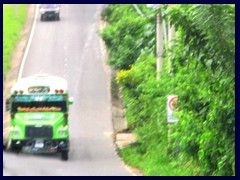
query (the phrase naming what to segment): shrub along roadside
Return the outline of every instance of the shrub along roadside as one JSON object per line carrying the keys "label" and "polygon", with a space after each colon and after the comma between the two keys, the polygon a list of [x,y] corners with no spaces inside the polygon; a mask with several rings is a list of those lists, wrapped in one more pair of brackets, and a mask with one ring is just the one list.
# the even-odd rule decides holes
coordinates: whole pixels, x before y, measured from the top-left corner
{"label": "shrub along roadside", "polygon": [[[125,161],[132,165],[143,169],[145,175],[235,175],[235,93],[235,76],[234,72],[235,60],[235,36],[234,32],[235,22],[235,5],[175,5],[166,9],[165,17],[169,18],[171,23],[175,26],[177,33],[173,47],[165,52],[164,67],[160,81],[156,81],[155,60],[153,56],[154,44],[145,42],[140,46],[134,46],[133,51],[139,53],[136,58],[123,51],[132,52],[128,43],[137,42],[147,34],[154,37],[154,28],[147,27],[153,27],[154,21],[145,20],[139,34],[132,34],[121,32],[123,39],[128,36],[125,42],[121,44],[114,32],[122,28],[117,26],[125,22],[118,23],[127,17],[113,15],[119,8],[123,16],[128,15],[132,22],[142,21],[132,12],[128,14],[123,5],[110,5],[107,19],[110,23],[107,29],[108,33],[103,34],[103,38],[107,43],[111,58],[117,52],[118,57],[110,63],[121,70],[116,79],[122,90],[126,114],[129,125],[138,136],[138,143],[118,151]],[[170,126],[171,130],[170,139],[167,134],[168,127],[166,120],[166,97],[170,94],[177,94],[179,101],[178,123]],[[167,65],[167,61],[171,61],[171,70]],[[116,60],[123,54],[121,61]],[[148,42],[152,41],[150,37]]]}
{"label": "shrub along roadside", "polygon": [[143,169],[145,175],[157,176],[160,175],[178,176],[185,175],[200,175],[202,174],[197,164],[193,159],[189,158],[182,154],[177,157],[171,154],[170,144],[168,141],[168,129],[166,117],[166,96],[175,92],[173,86],[176,81],[167,74],[169,73],[162,73],[160,82],[156,80],[155,65],[155,58],[147,53],[142,53],[136,64],[131,69],[126,71],[124,70],[120,71],[117,77],[117,82],[122,88],[124,104],[127,110],[126,115],[129,125],[138,136],[138,143],[130,146],[120,151],[120,154],[126,162],[132,165]]}
{"label": "shrub along roadside", "polygon": [[104,18],[108,20],[111,24],[105,28],[101,35],[108,49],[110,57],[109,60],[109,64],[113,66],[114,69],[129,69],[132,64],[136,61],[140,54],[142,49],[146,47],[146,44],[149,44],[149,48],[154,46],[154,24],[151,24],[152,18],[148,18],[139,16],[132,5],[109,5],[108,7],[102,14],[106,15],[106,14],[111,16],[104,16]]}
{"label": "shrub along roadside", "polygon": [[21,31],[26,21],[26,14],[27,6],[29,5],[22,4],[16,5],[17,7],[16,6],[15,8],[13,4],[3,4],[3,75],[5,79],[6,74],[10,68],[10,61],[12,52],[15,48],[16,44],[21,36]]}

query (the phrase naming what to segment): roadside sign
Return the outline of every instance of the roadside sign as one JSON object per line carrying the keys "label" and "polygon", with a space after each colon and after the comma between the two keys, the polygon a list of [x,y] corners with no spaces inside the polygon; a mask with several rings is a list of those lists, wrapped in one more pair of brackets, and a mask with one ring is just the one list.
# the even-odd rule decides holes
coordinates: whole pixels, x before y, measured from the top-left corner
{"label": "roadside sign", "polygon": [[175,117],[174,116],[174,112],[175,112],[179,111],[177,109],[177,100],[178,96],[176,95],[171,95],[167,96],[167,122],[170,123],[177,123],[178,121],[179,120]]}

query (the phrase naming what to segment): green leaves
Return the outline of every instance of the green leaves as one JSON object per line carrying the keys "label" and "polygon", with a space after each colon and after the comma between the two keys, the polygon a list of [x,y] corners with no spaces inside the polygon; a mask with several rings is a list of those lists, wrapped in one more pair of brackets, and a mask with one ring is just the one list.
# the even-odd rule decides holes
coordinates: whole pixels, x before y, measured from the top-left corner
{"label": "green leaves", "polygon": [[[111,15],[108,17],[110,24],[102,34],[110,53],[110,63],[117,69],[121,69],[116,79],[124,94],[123,100],[126,108],[126,116],[130,125],[138,135],[140,144],[138,148],[144,150],[144,156],[148,157],[146,161],[157,167],[164,161],[158,163],[152,159],[158,157],[156,146],[163,149],[161,153],[165,155],[165,159],[169,160],[170,167],[179,168],[176,164],[185,165],[191,160],[191,167],[198,169],[205,175],[235,175],[235,153],[235,40],[235,5],[223,4],[217,4],[185,5],[181,4],[168,7],[162,7],[161,11],[165,8],[165,16],[175,28],[177,32],[174,38],[174,45],[164,53],[164,65],[160,80],[156,81],[156,60],[152,55],[154,51],[154,19],[141,18],[131,10],[131,6],[125,6],[111,5]],[[179,102],[179,111],[176,115],[180,121],[176,124],[171,125],[171,132],[169,141],[166,111],[166,96],[170,94],[177,94]],[[156,172],[152,166],[147,172]],[[168,169],[163,173],[175,172]],[[116,16],[118,12],[122,17]],[[148,11],[141,6],[143,11]]]}
{"label": "green leaves", "polygon": [[[181,5],[169,10],[168,14],[172,22],[180,31],[177,41],[174,48],[175,57],[182,57],[174,60],[174,78],[179,81],[177,89],[181,90],[178,94],[182,104],[181,110],[180,125],[174,129],[178,134],[178,138],[173,137],[173,145],[177,146],[180,137],[180,152],[185,152],[190,155],[197,158],[200,163],[202,169],[206,175],[230,175],[234,173],[231,164],[235,163],[234,156],[234,125],[235,119],[234,92],[235,86],[234,81],[235,77],[234,70],[235,59],[233,55],[235,51],[234,42],[235,42],[234,31],[234,12],[229,5],[197,5],[187,6]],[[227,154],[230,158],[231,162],[227,162],[226,158],[222,158]],[[232,146],[225,146],[224,143],[228,144],[232,142]],[[180,84],[185,84],[185,89],[181,88]],[[228,165],[223,168],[223,164],[230,164]],[[181,59],[186,59],[183,63]],[[185,8],[185,12],[181,11]],[[192,114],[188,114],[191,110]]]}
{"label": "green leaves", "polygon": [[[131,65],[136,61],[140,54],[142,49],[147,47],[151,50],[154,45],[154,31],[155,33],[154,25],[150,23],[152,19],[144,18],[140,17],[135,10],[132,5],[111,5],[104,11],[109,11],[112,13],[106,13],[112,15],[106,17],[110,22],[109,26],[105,28],[101,35],[107,46],[109,51],[110,57],[109,64],[113,66],[116,69],[130,69]],[[127,12],[128,15],[124,16]]]}

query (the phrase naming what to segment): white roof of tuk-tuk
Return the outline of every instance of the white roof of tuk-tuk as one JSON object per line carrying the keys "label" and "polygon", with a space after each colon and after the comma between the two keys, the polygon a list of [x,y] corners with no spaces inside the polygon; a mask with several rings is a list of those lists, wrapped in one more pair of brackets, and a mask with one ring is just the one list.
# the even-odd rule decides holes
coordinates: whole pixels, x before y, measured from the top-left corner
{"label": "white roof of tuk-tuk", "polygon": [[15,85],[13,86],[11,90],[11,94],[12,94],[16,91],[20,91],[20,90],[24,91],[24,94],[28,94],[28,88],[31,87],[49,87],[50,89],[49,95],[50,94],[54,94],[56,89],[60,90],[60,89],[64,90],[64,94],[67,93],[68,89],[67,86],[67,82],[65,79],[55,76],[47,75],[43,74],[45,75],[37,75],[24,78],[21,79],[17,81]]}

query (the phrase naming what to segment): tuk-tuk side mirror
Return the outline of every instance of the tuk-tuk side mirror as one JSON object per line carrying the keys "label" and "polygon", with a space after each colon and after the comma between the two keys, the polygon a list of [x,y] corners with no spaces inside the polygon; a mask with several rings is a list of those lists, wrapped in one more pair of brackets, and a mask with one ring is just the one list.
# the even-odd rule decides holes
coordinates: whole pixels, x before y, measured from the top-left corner
{"label": "tuk-tuk side mirror", "polygon": [[6,101],[6,111],[9,111],[10,109],[10,98],[7,98]]}
{"label": "tuk-tuk side mirror", "polygon": [[69,97],[68,101],[70,105],[73,104],[73,97]]}

